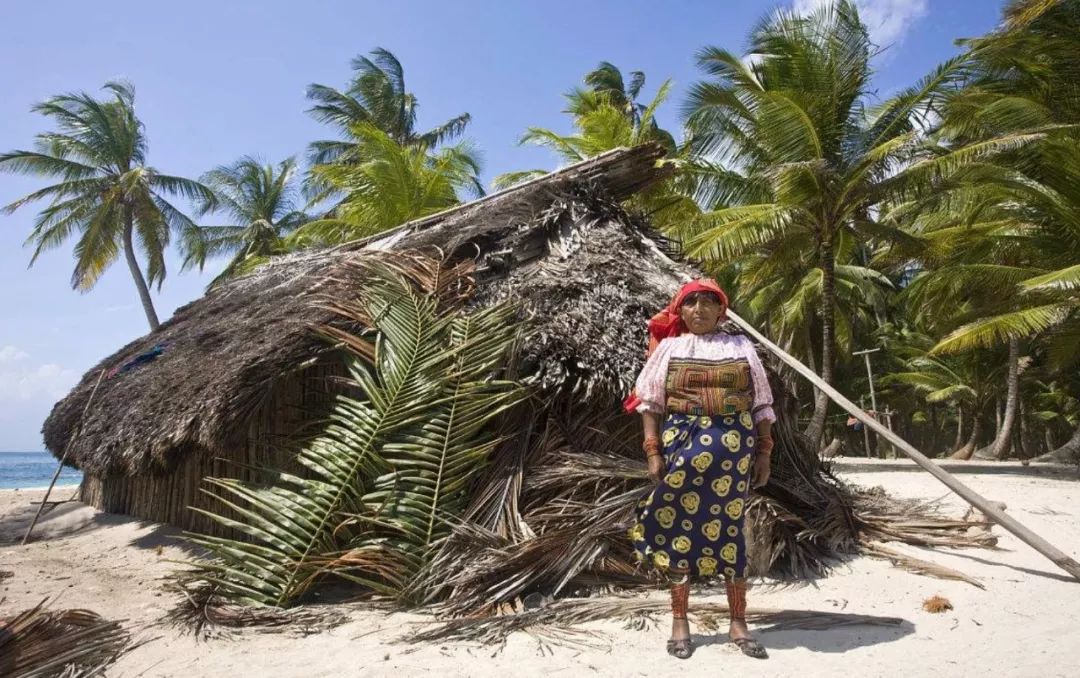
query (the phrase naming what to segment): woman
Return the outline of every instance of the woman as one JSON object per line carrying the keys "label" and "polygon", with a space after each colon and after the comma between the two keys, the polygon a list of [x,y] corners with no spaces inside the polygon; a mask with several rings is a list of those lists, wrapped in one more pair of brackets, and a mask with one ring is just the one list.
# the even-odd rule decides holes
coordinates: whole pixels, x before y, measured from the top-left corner
{"label": "woman", "polygon": [[747,656],[767,658],[766,650],[750,635],[745,621],[747,552],[743,524],[749,489],[766,485],[770,474],[771,426],[774,419],[770,386],[753,344],[747,337],[721,333],[717,327],[726,317],[727,297],[713,280],[698,280],[683,286],[667,308],[649,320],[650,354],[626,406],[642,414],[649,475],[658,485],[639,503],[637,521],[630,534],[638,557],[670,576],[674,627],[667,651],[678,658],[688,658],[693,652],[687,615],[690,576],[724,575],[731,618],[729,637]]}

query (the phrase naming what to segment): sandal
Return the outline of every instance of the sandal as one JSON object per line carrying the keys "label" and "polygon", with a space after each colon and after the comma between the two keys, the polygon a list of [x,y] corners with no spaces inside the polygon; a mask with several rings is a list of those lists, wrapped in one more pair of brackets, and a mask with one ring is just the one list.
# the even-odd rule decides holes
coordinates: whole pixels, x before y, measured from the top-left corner
{"label": "sandal", "polygon": [[760,659],[764,659],[768,658],[767,650],[756,640],[752,638],[737,638],[730,641],[738,646],[742,653],[750,657]]}
{"label": "sandal", "polygon": [[691,638],[684,638],[680,639],[671,639],[667,641],[667,650],[668,654],[681,659],[688,659],[693,653],[693,644]]}

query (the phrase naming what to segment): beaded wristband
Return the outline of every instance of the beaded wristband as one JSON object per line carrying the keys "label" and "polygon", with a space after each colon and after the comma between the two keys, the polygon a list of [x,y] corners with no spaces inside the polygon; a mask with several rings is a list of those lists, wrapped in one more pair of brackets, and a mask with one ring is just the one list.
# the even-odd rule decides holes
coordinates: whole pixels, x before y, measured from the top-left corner
{"label": "beaded wristband", "polygon": [[646,457],[656,456],[660,456],[660,441],[658,437],[654,436],[649,436],[644,439],[642,445],[642,450],[646,453]]}
{"label": "beaded wristband", "polygon": [[774,439],[770,436],[759,436],[758,438],[757,453],[763,456],[770,456],[774,447]]}

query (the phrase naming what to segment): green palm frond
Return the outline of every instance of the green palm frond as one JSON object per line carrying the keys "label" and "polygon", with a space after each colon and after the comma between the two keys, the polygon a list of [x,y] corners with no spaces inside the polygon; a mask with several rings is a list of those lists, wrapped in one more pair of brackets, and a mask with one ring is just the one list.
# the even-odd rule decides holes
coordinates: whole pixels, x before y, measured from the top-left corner
{"label": "green palm frond", "polygon": [[[397,560],[410,565],[409,575],[419,572],[446,538],[468,502],[467,489],[500,440],[490,429],[492,422],[520,401],[525,392],[513,383],[489,379],[506,360],[507,353],[518,332],[511,307],[494,307],[452,320],[449,327],[448,370],[433,404],[414,430],[399,434],[382,448],[382,457],[391,471],[374,480],[373,491],[364,497],[365,505],[376,508],[378,523],[388,529],[362,535],[352,547],[393,544]],[[408,586],[410,596],[422,596],[424,592]]]}
{"label": "green palm frond", "polygon": [[[471,119],[468,113],[460,114],[428,131],[422,132],[415,128],[417,104],[417,97],[406,89],[403,66],[393,53],[383,48],[376,48],[367,56],[358,56],[352,60],[353,77],[344,91],[318,84],[309,85],[306,96],[314,103],[307,113],[317,120],[335,127],[339,133],[348,138],[353,127],[359,124],[370,124],[387,134],[396,142],[404,146],[430,148],[440,145],[462,135]],[[326,164],[345,160],[352,145],[333,141],[316,141],[309,148],[309,159],[315,164]]]}
{"label": "green palm frond", "polygon": [[1059,324],[1067,318],[1074,305],[1066,303],[1057,303],[1033,307],[980,319],[962,326],[947,335],[933,347],[932,353],[944,354],[970,350],[980,347],[991,347],[1000,345],[1012,338],[1024,338],[1039,334]]}
{"label": "green palm frond", "polygon": [[510,172],[499,175],[492,180],[492,187],[496,190],[503,190],[546,175],[549,171],[540,169],[534,169],[532,170],[526,170]]}
{"label": "green palm frond", "polygon": [[791,225],[792,210],[784,205],[762,204],[732,207],[702,215],[694,227],[697,232],[685,241],[687,252],[690,256],[723,260],[745,255],[756,248],[781,236]]}
{"label": "green palm frond", "polygon": [[[371,268],[359,312],[342,307],[352,321],[370,325],[375,335],[373,361],[364,349],[348,358],[350,392],[363,395],[337,395],[327,428],[298,454],[307,477],[264,469],[265,483],[226,479],[210,479],[208,492],[231,510],[231,515],[200,511],[212,520],[243,535],[246,540],[194,535],[188,538],[207,549],[213,557],[182,576],[188,580],[212,585],[221,596],[249,604],[283,606],[295,600],[324,575],[332,574],[388,594],[403,595],[410,585],[410,573],[417,572],[438,546],[462,504],[468,482],[482,466],[498,439],[488,424],[522,398],[518,385],[490,378],[502,368],[517,332],[510,308],[497,306],[468,315],[452,309],[440,314],[437,295],[418,291],[392,264]],[[333,329],[330,335],[347,347],[367,345],[368,340]]]}
{"label": "green palm frond", "polygon": [[299,227],[284,240],[285,247],[334,244],[368,236],[417,218],[438,212],[459,203],[463,194],[482,195],[483,191],[477,178],[481,165],[480,156],[470,144],[462,143],[432,151],[424,147],[401,145],[388,134],[371,124],[358,124],[350,128],[350,134],[361,151],[351,162],[317,165],[311,168],[311,175],[323,186],[342,199],[327,217]]}
{"label": "green palm frond", "polygon": [[1052,290],[1056,291],[1075,292],[1080,290],[1080,264],[1027,279],[1020,285],[1027,291],[1047,291]]}

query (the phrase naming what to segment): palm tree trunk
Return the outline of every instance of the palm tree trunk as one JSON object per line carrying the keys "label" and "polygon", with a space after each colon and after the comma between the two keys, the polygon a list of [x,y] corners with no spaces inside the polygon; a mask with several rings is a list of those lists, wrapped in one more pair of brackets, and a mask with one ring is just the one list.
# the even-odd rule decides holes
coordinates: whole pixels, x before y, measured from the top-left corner
{"label": "palm tree trunk", "polygon": [[982,429],[981,420],[976,410],[973,420],[973,425],[971,433],[965,445],[953,453],[950,457],[952,459],[966,460],[971,458],[975,450]]}
{"label": "palm tree trunk", "polygon": [[954,453],[959,450],[963,440],[962,436],[963,430],[963,406],[957,406],[957,427],[955,441],[952,449]]}
{"label": "palm tree trunk", "polygon": [[1009,349],[1007,369],[1007,391],[1004,416],[990,455],[994,459],[1002,460],[1007,458],[1011,450],[1012,432],[1015,423],[1019,402],[1019,339],[1012,337],[1009,341]]}
{"label": "palm tree trunk", "polygon": [[133,244],[133,217],[130,212],[126,212],[124,219],[123,243],[125,258],[137,288],[143,308],[152,331],[157,330],[160,325],[150,294],[147,284],[137,261]]}
{"label": "palm tree trunk", "polygon": [[[820,309],[822,324],[822,344],[821,351],[822,359],[820,375],[823,381],[831,385],[833,380],[835,330],[834,324],[835,300],[834,260],[831,236],[827,236],[822,239],[820,246],[820,265],[822,269],[822,296]],[[814,412],[805,433],[809,438],[814,449],[820,448],[830,399],[826,393],[821,391],[816,394]]]}
{"label": "palm tree trunk", "polygon": [[1080,463],[1080,425],[1073,432],[1069,440],[1061,446],[1031,460],[1037,462],[1076,463]]}

